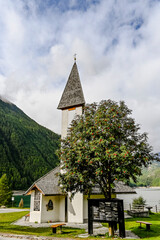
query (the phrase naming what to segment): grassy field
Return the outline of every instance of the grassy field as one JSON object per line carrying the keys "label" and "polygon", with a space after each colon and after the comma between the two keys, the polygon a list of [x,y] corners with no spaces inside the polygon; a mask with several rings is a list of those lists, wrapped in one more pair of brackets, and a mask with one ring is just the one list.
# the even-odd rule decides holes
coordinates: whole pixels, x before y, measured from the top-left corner
{"label": "grassy field", "polygon": [[[127,219],[125,225],[126,229],[130,230],[140,237],[141,239],[146,240],[160,240],[160,213],[156,214],[151,214],[149,218],[137,218]],[[142,228],[139,228],[140,223],[136,223],[137,220],[141,220],[152,223],[151,228],[151,230],[149,231],[146,230],[146,227],[143,223]]]}
{"label": "grassy field", "polygon": [[43,236],[52,236],[52,237],[56,236],[66,238],[64,237],[69,237],[73,238],[79,234],[84,233],[85,233],[85,230],[81,229],[63,228],[63,230],[62,234],[58,233],[59,234],[54,234],[53,235],[52,230],[50,227],[46,228],[36,227],[38,228],[27,227],[23,226],[19,226],[11,224],[13,222],[19,219],[24,216],[29,212],[26,211],[24,212],[5,213],[0,213],[0,232],[6,233],[30,235]]}
{"label": "grassy field", "polygon": [[[7,233],[20,234],[31,235],[42,236],[63,237],[63,238],[67,237],[74,238],[78,235],[86,232],[82,229],[63,228],[63,230],[62,234],[58,233],[56,234],[52,234],[52,231],[50,227],[46,228],[37,228],[27,227],[12,225],[11,223],[17,220],[28,213],[26,210],[25,212],[5,213],[1,213],[0,216],[0,232]],[[126,219],[126,221],[125,226],[126,230],[131,230],[143,240],[160,240],[160,213],[158,214],[151,214],[149,218],[143,218],[143,221],[147,221],[151,223],[152,223],[150,231],[147,231],[145,225],[140,230],[139,225],[136,221],[141,219],[136,218],[128,219]],[[94,238],[95,239],[99,239],[103,237],[98,236]],[[90,237],[89,237],[90,240],[92,238],[94,237]]]}
{"label": "grassy field", "polygon": [[[125,222],[125,229],[133,232],[143,240],[160,240],[160,213],[155,214],[151,213],[149,217],[145,218],[136,218],[126,219]],[[139,220],[141,220],[143,221],[152,223],[150,231],[146,230],[146,225],[142,224],[141,229],[139,223],[137,223],[135,222]],[[108,224],[103,224],[104,226]]]}

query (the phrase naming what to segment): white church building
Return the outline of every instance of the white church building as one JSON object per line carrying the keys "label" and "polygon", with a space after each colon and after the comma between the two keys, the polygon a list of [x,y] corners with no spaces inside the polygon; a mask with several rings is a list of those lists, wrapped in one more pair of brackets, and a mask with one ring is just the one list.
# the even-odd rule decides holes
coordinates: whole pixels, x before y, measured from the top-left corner
{"label": "white church building", "polygon": [[[30,222],[36,222],[40,223],[47,222],[59,222],[78,223],[82,223],[87,222],[88,218],[88,203],[87,196],[82,193],[77,193],[71,202],[69,198],[69,194],[62,194],[61,188],[58,184],[59,180],[58,173],[61,171],[59,166],[52,170],[36,181],[32,185],[24,194],[31,195],[30,212]],[[77,65],[75,60],[70,74],[59,104],[58,109],[62,110],[62,119],[61,134],[61,138],[65,138],[67,135],[67,130],[75,114],[83,115],[83,109],[85,102],[82,88],[79,76]],[[112,196],[116,198],[116,194],[127,194],[136,193],[130,187],[121,182],[117,182],[113,191]],[[103,198],[103,196],[100,192],[98,187],[95,187],[90,198]]]}

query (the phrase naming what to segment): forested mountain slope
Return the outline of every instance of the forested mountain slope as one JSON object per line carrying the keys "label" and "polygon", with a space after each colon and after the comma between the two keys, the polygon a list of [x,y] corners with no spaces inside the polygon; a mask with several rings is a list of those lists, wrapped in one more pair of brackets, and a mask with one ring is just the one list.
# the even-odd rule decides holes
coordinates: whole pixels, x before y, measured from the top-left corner
{"label": "forested mountain slope", "polygon": [[142,172],[143,174],[138,179],[137,185],[140,186],[160,186],[160,162],[155,162],[152,164],[147,168],[144,168]]}
{"label": "forested mountain slope", "polygon": [[0,178],[4,172],[6,173],[9,180],[12,185],[12,189],[25,189],[29,187],[36,179],[40,177],[53,168],[58,164],[58,159],[55,153],[56,150],[59,146],[59,140],[58,142],[60,136],[49,130],[41,126],[31,119],[26,114],[13,104],[8,102],[2,101],[0,98]]}
{"label": "forested mountain slope", "polygon": [[148,166],[150,167],[144,168],[143,167],[142,174],[142,175],[137,178],[137,182],[135,184],[132,180],[131,182],[131,186],[140,186],[151,187],[160,186],[160,162],[155,161],[150,165]]}

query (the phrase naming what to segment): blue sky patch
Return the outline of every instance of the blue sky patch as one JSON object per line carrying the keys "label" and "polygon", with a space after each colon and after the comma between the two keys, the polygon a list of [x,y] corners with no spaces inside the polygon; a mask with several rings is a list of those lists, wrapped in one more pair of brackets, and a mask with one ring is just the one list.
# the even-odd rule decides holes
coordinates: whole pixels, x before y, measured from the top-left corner
{"label": "blue sky patch", "polygon": [[130,24],[135,30],[139,30],[137,29],[141,28],[142,24],[143,26],[144,20],[141,18],[136,18],[130,22]]}
{"label": "blue sky patch", "polygon": [[[61,12],[65,12],[70,10],[83,11],[87,11],[87,9],[93,5],[96,5],[100,3],[100,0],[44,0],[33,0],[37,8],[37,11],[42,13],[48,11],[49,8],[54,8],[60,11]],[[26,10],[29,10],[30,8],[27,1],[25,0],[26,6]]]}

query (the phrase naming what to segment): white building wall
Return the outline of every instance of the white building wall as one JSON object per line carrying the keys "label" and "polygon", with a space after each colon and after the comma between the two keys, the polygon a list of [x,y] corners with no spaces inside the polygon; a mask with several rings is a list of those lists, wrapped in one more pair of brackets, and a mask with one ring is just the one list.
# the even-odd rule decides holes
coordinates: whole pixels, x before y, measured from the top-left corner
{"label": "white building wall", "polygon": [[41,223],[41,209],[42,197],[42,193],[40,196],[40,211],[34,211],[34,191],[35,193],[34,189],[31,194],[30,207],[30,216],[29,221],[32,222],[36,222]]}
{"label": "white building wall", "polygon": [[[68,222],[73,223],[83,223],[83,194],[79,193],[77,193],[72,200],[71,202],[68,196],[68,207],[67,205],[68,213]],[[62,111],[62,123],[61,136],[63,140],[67,135],[67,130],[69,126],[75,115],[75,114],[80,115],[82,115],[82,106],[79,106],[72,110],[67,110],[69,109],[63,110]],[[63,211],[63,209],[60,210]],[[65,213],[65,208],[64,211]]]}
{"label": "white building wall", "polygon": [[69,109],[62,110],[62,120],[61,135],[62,139],[64,139],[67,135],[67,130],[72,120],[74,119],[75,115],[75,114],[80,115],[82,115],[82,106],[79,106],[72,110],[67,110]]}
{"label": "white building wall", "polygon": [[78,115],[82,115],[82,106],[78,106],[80,107],[76,107],[76,114]]}
{"label": "white building wall", "polygon": [[[64,222],[65,220],[65,196],[45,196],[41,194],[40,203],[40,211],[34,211],[34,189],[31,194],[30,207],[30,217],[29,221],[32,222],[36,222],[41,223],[50,221],[55,222]],[[46,205],[48,204],[49,200],[52,200],[53,204],[53,210],[48,210],[47,212],[47,208]]]}
{"label": "white building wall", "polygon": [[[42,215],[41,222],[46,222],[50,221],[55,222],[61,221],[59,219],[59,198],[61,197],[57,196],[44,196],[43,194],[42,199],[42,207],[41,211]],[[48,204],[49,200],[52,200],[53,204],[53,210],[48,210],[47,212],[47,207],[46,205]]]}
{"label": "white building wall", "polygon": [[70,126],[72,121],[76,115],[76,110],[74,109],[70,110],[68,110],[68,128]]}
{"label": "white building wall", "polygon": [[62,110],[62,120],[61,135],[62,140],[63,139],[67,136],[68,122],[68,109],[64,109],[66,110]]}
{"label": "white building wall", "polygon": [[73,223],[83,223],[83,194],[81,193],[76,193],[73,199],[72,200],[71,202],[68,196],[68,222]]}
{"label": "white building wall", "polygon": [[64,222],[65,222],[65,196],[60,196],[59,201],[59,221]]}

